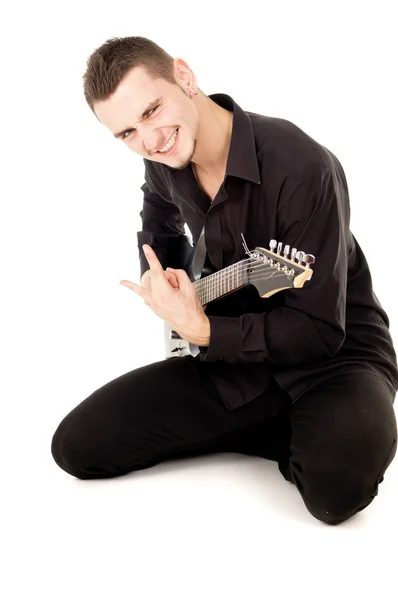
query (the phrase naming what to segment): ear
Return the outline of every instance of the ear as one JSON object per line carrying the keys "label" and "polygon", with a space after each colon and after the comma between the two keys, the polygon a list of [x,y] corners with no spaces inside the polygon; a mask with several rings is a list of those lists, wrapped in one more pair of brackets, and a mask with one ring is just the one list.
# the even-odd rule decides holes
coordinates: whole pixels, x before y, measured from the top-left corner
{"label": "ear", "polygon": [[186,61],[181,58],[174,58],[174,74],[176,81],[183,89],[185,93],[195,84],[195,77],[192,71]]}

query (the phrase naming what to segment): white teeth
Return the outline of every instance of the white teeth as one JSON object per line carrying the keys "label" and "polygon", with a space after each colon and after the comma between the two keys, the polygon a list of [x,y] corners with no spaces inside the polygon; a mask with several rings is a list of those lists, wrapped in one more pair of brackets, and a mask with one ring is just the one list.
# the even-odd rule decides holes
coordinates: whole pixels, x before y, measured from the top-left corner
{"label": "white teeth", "polygon": [[175,143],[175,142],[177,135],[177,130],[176,130],[171,137],[169,141],[159,152],[167,152]]}

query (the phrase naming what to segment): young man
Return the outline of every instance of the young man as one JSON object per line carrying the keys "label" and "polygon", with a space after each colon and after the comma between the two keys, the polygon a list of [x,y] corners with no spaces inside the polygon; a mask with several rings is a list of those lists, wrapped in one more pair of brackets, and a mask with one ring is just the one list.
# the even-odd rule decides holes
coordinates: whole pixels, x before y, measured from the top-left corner
{"label": "young man", "polygon": [[[276,460],[285,479],[296,485],[310,514],[328,524],[339,524],[370,504],[396,451],[397,425],[393,406],[398,382],[397,364],[386,314],[373,291],[367,261],[349,227],[349,195],[344,171],[336,156],[289,121],[247,112],[224,93],[207,96],[198,89],[195,75],[184,60],[170,56],[147,38],[134,37],[109,40],[90,56],[84,78],[85,98],[96,117],[114,136],[145,160],[141,232],[137,232],[142,286],[126,281],[120,282],[141,296],[146,304],[186,340],[200,346],[200,354],[164,360],[130,371],[95,391],[64,418],[53,435],[52,454],[59,467],[81,479],[118,476],[168,459],[214,452],[234,451]],[[187,223],[196,245],[204,225],[208,264],[216,271],[245,259],[242,232],[249,248],[265,247],[271,238],[316,256],[313,278],[301,289],[287,289],[264,299],[246,289],[231,295],[231,304],[204,309],[183,266],[180,250]]]}

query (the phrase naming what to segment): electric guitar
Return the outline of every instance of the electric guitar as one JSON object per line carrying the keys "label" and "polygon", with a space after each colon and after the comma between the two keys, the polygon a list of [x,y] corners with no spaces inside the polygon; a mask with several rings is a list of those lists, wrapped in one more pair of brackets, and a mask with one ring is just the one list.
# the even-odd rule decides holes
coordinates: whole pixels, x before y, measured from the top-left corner
{"label": "electric guitar", "polygon": [[[231,295],[236,296],[242,289],[249,290],[248,286],[255,290],[255,296],[262,298],[269,298],[280,291],[292,288],[302,288],[307,280],[311,279],[313,272],[310,266],[315,262],[315,257],[293,248],[290,253],[290,246],[285,245],[282,253],[283,244],[272,239],[269,244],[270,250],[257,246],[253,251],[249,251],[242,234],[244,248],[248,257],[216,272],[210,273],[208,268],[203,270],[200,278],[193,283],[204,309],[207,314],[214,312],[214,307],[218,304],[218,314],[227,314],[225,310],[219,311],[219,300]],[[166,358],[190,354],[196,356],[200,351],[199,347],[181,338],[177,332],[173,331],[169,324],[165,321],[164,326]],[[186,270],[192,278],[192,273],[189,268],[190,260]]]}

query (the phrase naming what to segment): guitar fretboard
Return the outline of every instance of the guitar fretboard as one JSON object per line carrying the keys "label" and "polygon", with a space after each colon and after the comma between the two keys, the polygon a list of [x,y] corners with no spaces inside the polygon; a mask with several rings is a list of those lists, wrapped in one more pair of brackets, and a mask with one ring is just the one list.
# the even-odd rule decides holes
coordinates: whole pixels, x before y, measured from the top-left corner
{"label": "guitar fretboard", "polygon": [[193,284],[200,299],[202,306],[216,299],[240,288],[248,283],[247,275],[243,263],[247,263],[247,260],[242,260],[219,271],[196,281]]}

